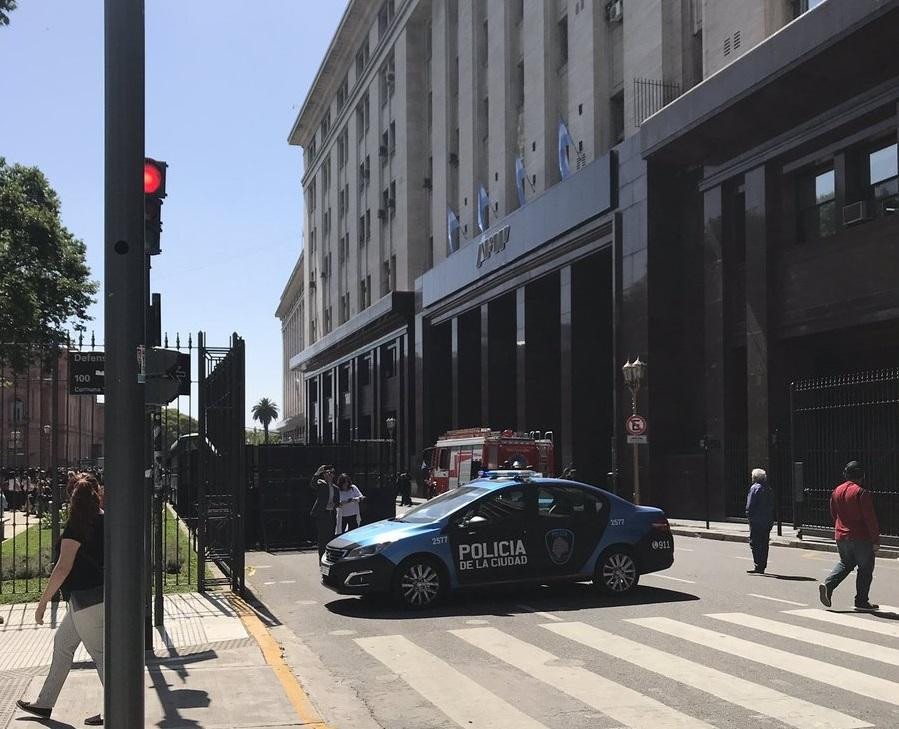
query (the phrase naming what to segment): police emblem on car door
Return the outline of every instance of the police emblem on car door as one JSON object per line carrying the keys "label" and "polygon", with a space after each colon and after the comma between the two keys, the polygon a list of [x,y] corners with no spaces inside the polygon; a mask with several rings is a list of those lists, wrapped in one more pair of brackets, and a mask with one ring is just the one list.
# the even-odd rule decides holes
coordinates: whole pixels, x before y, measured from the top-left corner
{"label": "police emblem on car door", "polygon": [[574,550],[575,535],[570,529],[564,528],[558,528],[548,531],[545,535],[545,544],[550,559],[555,565],[560,566],[566,565],[570,560]]}

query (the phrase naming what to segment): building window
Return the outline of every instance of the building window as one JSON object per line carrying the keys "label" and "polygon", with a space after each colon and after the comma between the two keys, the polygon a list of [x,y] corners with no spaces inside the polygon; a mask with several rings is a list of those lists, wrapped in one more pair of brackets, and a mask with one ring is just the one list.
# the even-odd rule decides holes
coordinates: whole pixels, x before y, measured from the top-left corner
{"label": "building window", "polygon": [[310,215],[316,210],[317,198],[315,180],[314,175],[310,180],[306,190],[307,200],[307,208]]}
{"label": "building window", "polygon": [[395,0],[386,0],[379,11],[378,19],[379,39],[383,38],[393,21],[395,16]]}
{"label": "building window", "polygon": [[348,131],[346,127],[344,127],[337,139],[337,161],[338,169],[340,170],[344,168],[348,159]]}
{"label": "building window", "polygon": [[356,55],[356,80],[359,81],[363,75],[369,60],[369,47],[367,36]]}
{"label": "building window", "polygon": [[388,149],[391,156],[395,153],[396,147],[396,126],[395,121],[391,121],[388,130]]}
{"label": "building window", "polygon": [[366,240],[365,235],[365,215],[360,215],[359,219],[358,242],[360,247],[364,246]]}
{"label": "building window", "polygon": [[331,181],[331,175],[330,156],[327,156],[322,163],[322,176],[321,180],[322,188],[322,196],[324,201],[327,195]]}
{"label": "building window", "polygon": [[389,260],[382,263],[382,290],[386,292],[392,291],[391,284],[391,265]]}
{"label": "building window", "polygon": [[836,229],[835,173],[832,168],[800,178],[799,190],[800,240],[807,241],[827,237],[834,234]]}
{"label": "building window", "polygon": [[384,106],[393,94],[395,85],[395,65],[393,51],[391,51],[380,72],[379,79],[381,105]]}
{"label": "building window", "polygon": [[382,350],[382,360],[381,364],[385,380],[395,377],[398,372],[398,354],[399,356],[398,346],[394,344],[386,347]]}
{"label": "building window", "polygon": [[362,140],[369,127],[369,100],[367,92],[356,107],[356,118],[358,134],[358,139]]}
{"label": "building window", "polygon": [[324,141],[328,134],[330,129],[330,125],[331,119],[330,114],[330,110],[325,112],[325,113],[321,121],[320,127],[322,140]]}
{"label": "building window", "polygon": [[878,212],[884,214],[895,214],[897,209],[897,197],[899,197],[899,161],[897,161],[897,143],[876,149],[868,155],[868,169],[870,192],[871,196],[879,205]]}
{"label": "building window", "polygon": [[370,177],[370,158],[367,154],[364,160],[359,167],[359,188],[360,192],[364,191],[368,185]]}
{"label": "building window", "polygon": [[793,12],[794,18],[798,17],[804,13],[822,4],[826,0],[792,0]]}
{"label": "building window", "polygon": [[365,243],[369,242],[371,238],[371,212],[368,208],[365,213],[365,228],[364,226],[365,234]]}
{"label": "building window", "polygon": [[324,212],[322,221],[323,231],[323,236],[327,237],[329,235],[331,226],[331,211],[330,207]]}
{"label": "building window", "polygon": [[306,149],[310,161],[316,157],[317,151],[317,147],[316,138],[313,136],[309,142]]}
{"label": "building window", "polygon": [[624,95],[622,90],[610,99],[610,114],[611,120],[612,142],[613,145],[623,141],[624,137]]}
{"label": "building window", "polygon": [[16,424],[24,422],[25,418],[25,402],[19,398],[15,398],[11,404],[11,416],[12,422]]}
{"label": "building window", "polygon": [[338,113],[342,110],[346,103],[348,96],[348,77],[345,75],[336,95],[336,106]]}
{"label": "building window", "polygon": [[559,21],[557,25],[558,33],[559,68],[563,67],[567,65],[569,52],[568,43],[568,17],[566,13]]}
{"label": "building window", "polygon": [[395,213],[396,203],[396,185],[395,181],[391,181],[389,187],[389,197],[387,202],[387,206],[390,211],[390,216],[393,217]]}
{"label": "building window", "polygon": [[515,86],[515,109],[520,112],[523,110],[525,93],[525,87],[524,64],[523,60],[518,62],[516,69]]}

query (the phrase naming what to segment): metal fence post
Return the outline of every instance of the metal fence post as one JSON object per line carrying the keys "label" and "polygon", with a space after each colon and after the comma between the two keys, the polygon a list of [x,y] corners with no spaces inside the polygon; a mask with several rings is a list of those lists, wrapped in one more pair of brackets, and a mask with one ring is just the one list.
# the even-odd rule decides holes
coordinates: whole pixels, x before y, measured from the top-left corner
{"label": "metal fence post", "polygon": [[206,407],[206,341],[204,332],[200,331],[197,338],[198,360],[198,407],[197,420],[198,424],[197,445],[197,518],[196,525],[197,579],[199,592],[204,592],[206,588],[205,580],[206,536],[206,517],[207,513],[206,500]]}

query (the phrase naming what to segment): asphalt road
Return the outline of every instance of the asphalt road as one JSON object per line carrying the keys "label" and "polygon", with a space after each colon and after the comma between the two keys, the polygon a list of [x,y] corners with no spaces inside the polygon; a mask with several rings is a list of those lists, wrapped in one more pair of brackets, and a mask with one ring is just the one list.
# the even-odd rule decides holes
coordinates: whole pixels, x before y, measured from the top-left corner
{"label": "asphalt road", "polygon": [[675,565],[665,572],[644,576],[639,587],[628,600],[604,599],[588,584],[495,591],[455,598],[437,610],[421,613],[397,611],[389,602],[339,596],[320,586],[316,553],[248,553],[248,584],[281,624],[282,638],[288,644],[287,659],[326,719],[336,728],[449,729],[461,726],[476,729],[599,729],[624,726],[669,729],[796,727],[842,728],[873,726],[883,729],[899,728],[899,606],[899,582],[899,560],[879,558],[870,599],[883,605],[879,616],[853,613],[854,575],[836,592],[831,612],[818,604],[817,585],[836,560],[831,553],[772,547],[768,576],[746,575],[752,565],[747,544],[676,537]]}

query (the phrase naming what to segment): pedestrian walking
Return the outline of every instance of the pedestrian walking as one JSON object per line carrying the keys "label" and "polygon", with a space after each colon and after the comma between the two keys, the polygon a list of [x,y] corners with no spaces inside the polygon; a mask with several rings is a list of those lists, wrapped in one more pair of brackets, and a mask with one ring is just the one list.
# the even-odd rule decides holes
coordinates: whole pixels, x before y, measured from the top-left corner
{"label": "pedestrian walking", "polygon": [[360,503],[365,497],[351,479],[347,473],[341,473],[337,480],[337,515],[336,534],[342,534],[347,531],[357,528],[360,524]]}
{"label": "pedestrian walking", "polygon": [[398,490],[400,498],[400,506],[412,506],[413,504],[411,497],[411,478],[407,472],[402,472],[398,478]]}
{"label": "pedestrian walking", "polygon": [[335,523],[335,490],[333,486],[334,467],[330,465],[321,465],[314,474],[311,484],[315,500],[310,513],[315,522],[319,556],[323,556],[327,543],[334,537]]}
{"label": "pedestrian walking", "polygon": [[863,467],[858,461],[850,461],[844,469],[845,481],[834,490],[831,497],[830,506],[835,525],[835,537],[840,559],[830,574],[819,587],[819,596],[823,606],[832,607],[832,592],[853,570],[857,568],[855,610],[863,612],[874,612],[880,607],[869,602],[869,592],[873,577],[876,553],[879,548],[880,532],[871,492],[861,487],[866,475]]}
{"label": "pedestrian walking", "polygon": [[420,491],[427,499],[432,497],[430,482],[430,468],[427,459],[423,458],[422,462],[419,469]]}
{"label": "pedestrian walking", "polygon": [[[35,622],[42,626],[47,604],[57,592],[61,591],[68,604],[65,615],[56,632],[51,667],[38,696],[34,703],[18,699],[17,706],[22,710],[42,718],[49,718],[73,663],[74,655],[79,643],[83,643],[94,662],[102,684],[104,680],[104,552],[104,519],[97,490],[87,479],[78,479],[72,493],[69,517],[58,548],[58,558],[35,612]],[[91,726],[104,725],[100,714],[85,719],[85,724]]]}
{"label": "pedestrian walking", "polygon": [[746,572],[750,574],[764,574],[767,567],[769,548],[770,534],[774,521],[773,495],[769,486],[766,471],[757,467],[751,473],[752,482],[747,496],[746,511],[750,529],[750,546],[754,563],[754,568]]}

